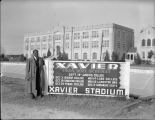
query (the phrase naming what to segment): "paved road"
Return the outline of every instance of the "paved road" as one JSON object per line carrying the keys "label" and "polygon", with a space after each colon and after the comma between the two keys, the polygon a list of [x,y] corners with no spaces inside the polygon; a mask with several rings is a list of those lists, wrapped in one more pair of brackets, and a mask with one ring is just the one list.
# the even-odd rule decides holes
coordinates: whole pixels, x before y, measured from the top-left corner
{"label": "paved road", "polygon": [[[152,70],[148,69],[150,70],[144,69],[146,70],[138,69],[131,69],[130,72],[130,94],[133,94],[138,95],[144,97],[155,95],[155,82],[154,78],[155,80],[155,75],[153,69]],[[13,64],[9,63],[10,64],[6,63],[2,63],[4,64],[1,64],[1,72],[3,76],[6,76],[16,78],[20,78],[24,79],[25,75],[25,64],[21,63],[20,64],[18,63],[11,63]]]}

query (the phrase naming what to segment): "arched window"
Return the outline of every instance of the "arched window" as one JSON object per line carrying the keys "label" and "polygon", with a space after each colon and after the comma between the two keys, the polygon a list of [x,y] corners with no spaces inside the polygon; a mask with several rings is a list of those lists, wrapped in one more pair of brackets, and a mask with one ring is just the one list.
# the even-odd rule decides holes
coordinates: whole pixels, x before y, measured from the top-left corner
{"label": "arched window", "polygon": [[151,40],[149,38],[147,41],[147,46],[151,46]]}
{"label": "arched window", "polygon": [[133,60],[133,54],[131,54],[131,60]]}
{"label": "arched window", "polygon": [[128,53],[127,58],[128,59],[130,59],[130,55]]}
{"label": "arched window", "polygon": [[83,53],[83,59],[87,59],[87,53]]}
{"label": "arched window", "polygon": [[57,55],[61,54],[60,53],[60,46],[57,46],[56,49]]}
{"label": "arched window", "polygon": [[92,56],[92,59],[95,59],[93,60],[97,59],[97,53],[95,51]]}
{"label": "arched window", "polygon": [[142,42],[142,46],[145,46],[145,39],[143,39]]}
{"label": "arched window", "polygon": [[152,41],[152,46],[155,46],[155,37]]}

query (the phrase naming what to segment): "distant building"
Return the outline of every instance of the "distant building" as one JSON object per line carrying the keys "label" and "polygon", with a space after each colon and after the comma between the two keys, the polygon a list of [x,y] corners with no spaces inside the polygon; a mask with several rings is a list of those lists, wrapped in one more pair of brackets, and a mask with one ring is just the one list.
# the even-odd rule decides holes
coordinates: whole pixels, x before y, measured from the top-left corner
{"label": "distant building", "polygon": [[129,63],[134,64],[135,57],[137,56],[137,48],[133,47],[134,48],[130,48],[127,53],[126,56],[125,61],[127,62],[131,62]]}
{"label": "distant building", "polygon": [[40,56],[42,56],[42,57],[47,55],[47,51],[50,50],[53,56],[58,56],[60,52],[64,52],[67,53],[69,59],[74,60],[101,60],[103,61],[107,50],[109,53],[110,58],[113,51],[118,52],[120,59],[124,53],[125,55],[126,53],[130,48],[134,46],[134,33],[133,29],[119,25],[115,24],[103,24],[101,25],[90,26],[82,27],[70,27],[72,28],[63,27],[59,30],[55,30],[51,32],[44,34],[34,34],[28,35],[24,37],[24,54],[26,57],[30,57],[34,49],[38,49],[39,51]]}
{"label": "distant building", "polygon": [[155,27],[152,27],[150,26],[146,28],[141,30],[140,32],[139,43],[140,41],[138,52],[140,55],[142,60],[149,60],[148,55],[148,53],[152,50],[154,54],[151,59],[152,62],[155,62]]}

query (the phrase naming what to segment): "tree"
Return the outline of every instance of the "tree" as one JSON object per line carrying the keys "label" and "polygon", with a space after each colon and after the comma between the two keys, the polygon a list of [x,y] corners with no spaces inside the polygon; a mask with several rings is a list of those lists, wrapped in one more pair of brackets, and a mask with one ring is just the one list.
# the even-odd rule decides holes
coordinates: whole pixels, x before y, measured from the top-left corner
{"label": "tree", "polygon": [[6,55],[2,54],[0,56],[0,61],[4,61],[5,56]]}
{"label": "tree", "polygon": [[25,61],[26,59],[24,55],[22,53],[19,57],[19,61]]}
{"label": "tree", "polygon": [[113,51],[111,57],[113,62],[117,62],[118,60],[118,54],[117,53]]}
{"label": "tree", "polygon": [[51,55],[51,53],[49,49],[48,49],[47,53],[47,57],[50,57]]}
{"label": "tree", "polygon": [[1,54],[0,57],[0,61],[9,61],[8,57],[4,54]]}
{"label": "tree", "polygon": [[104,60],[105,61],[110,61],[109,56],[108,50],[107,52],[106,50],[106,54]]}
{"label": "tree", "polygon": [[62,53],[60,51],[57,58],[57,60],[62,60]]}
{"label": "tree", "polygon": [[67,55],[64,51],[62,55],[62,60],[68,60],[68,53]]}
{"label": "tree", "polygon": [[121,58],[121,62],[125,62],[125,53],[124,53]]}
{"label": "tree", "polygon": [[62,53],[60,52],[57,58],[59,60],[68,60],[68,55],[64,52]]}
{"label": "tree", "polygon": [[154,54],[152,50],[150,50],[148,54],[148,58],[151,59],[153,55]]}
{"label": "tree", "polygon": [[137,52],[137,55],[135,55],[134,60],[135,64],[139,65],[139,63],[140,65],[142,61],[139,54]]}

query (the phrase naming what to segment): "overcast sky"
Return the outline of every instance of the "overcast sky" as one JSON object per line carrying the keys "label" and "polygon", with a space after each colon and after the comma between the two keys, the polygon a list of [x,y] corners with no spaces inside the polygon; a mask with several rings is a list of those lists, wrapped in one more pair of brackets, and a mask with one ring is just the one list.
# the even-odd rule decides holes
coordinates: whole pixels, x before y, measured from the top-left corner
{"label": "overcast sky", "polygon": [[53,26],[60,25],[77,26],[94,25],[99,24],[114,23],[129,27],[135,29],[136,41],[139,32],[141,28],[147,27],[148,25],[155,26],[154,21],[155,21],[154,16],[155,12],[153,0],[118,0],[61,0],[2,0],[1,3],[1,47],[2,51],[0,52],[5,52],[5,54],[23,54],[23,46],[24,34],[31,32],[33,33],[38,32],[46,32],[52,29]]}

